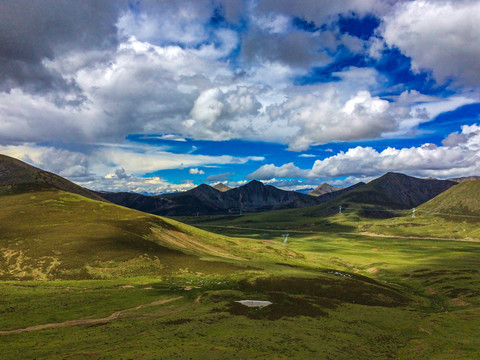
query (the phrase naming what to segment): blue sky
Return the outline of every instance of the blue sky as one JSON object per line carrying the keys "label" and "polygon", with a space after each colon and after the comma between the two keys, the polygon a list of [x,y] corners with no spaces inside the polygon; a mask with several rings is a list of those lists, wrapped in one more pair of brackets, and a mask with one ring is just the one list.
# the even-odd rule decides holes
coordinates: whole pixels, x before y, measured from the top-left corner
{"label": "blue sky", "polygon": [[355,0],[334,2],[271,0],[138,1],[24,2],[8,2],[0,15],[0,57],[0,151],[58,174],[87,187],[99,190],[159,193],[188,190],[197,184],[222,182],[236,187],[254,178],[286,189],[301,190],[327,182],[340,186],[373,179],[391,170],[415,176],[445,178],[480,174],[480,8],[480,1],[422,1]]}

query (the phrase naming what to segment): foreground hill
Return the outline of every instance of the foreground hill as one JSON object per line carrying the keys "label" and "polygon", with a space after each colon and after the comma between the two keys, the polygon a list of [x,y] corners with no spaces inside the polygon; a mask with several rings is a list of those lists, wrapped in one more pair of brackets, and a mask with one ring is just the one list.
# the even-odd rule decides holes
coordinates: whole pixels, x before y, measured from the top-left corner
{"label": "foreground hill", "polygon": [[17,159],[0,154],[0,194],[15,191],[12,187],[20,187],[24,188],[31,184],[37,184],[37,187],[41,184],[83,196],[94,200],[105,201],[100,196],[61,177],[52,173],[36,168]]}
{"label": "foreground hill", "polygon": [[476,216],[480,217],[480,180],[471,180],[462,182],[455,186],[449,189],[427,202],[420,206],[418,210],[422,212],[446,214],[448,215],[471,216]]}
{"label": "foreground hill", "polygon": [[234,271],[237,267],[232,264],[216,261],[202,261],[198,256],[206,257],[212,260],[234,259],[235,243],[226,248],[226,239],[174,221],[143,213],[108,203],[91,200],[75,194],[41,186],[37,189],[30,187],[27,191],[0,197],[0,279],[79,279],[158,275],[168,275],[183,269],[205,273],[213,273]]}
{"label": "foreground hill", "polygon": [[203,231],[175,221],[140,212],[97,200],[98,196],[58,176],[33,167],[18,160],[1,156],[0,168],[0,279],[82,279],[174,274],[180,270],[207,273],[219,273],[235,271],[241,267],[228,262],[238,258],[235,253],[238,249],[235,241]]}
{"label": "foreground hill", "polygon": [[97,192],[100,196],[116,204],[134,209],[159,215],[172,216],[188,216],[218,214],[237,214],[243,212],[259,212],[276,209],[304,207],[318,204],[320,201],[314,197],[296,192],[281,190],[254,180],[243,186],[223,192],[205,184],[199,186],[186,192],[156,196],[151,196],[132,193],[113,193]]}

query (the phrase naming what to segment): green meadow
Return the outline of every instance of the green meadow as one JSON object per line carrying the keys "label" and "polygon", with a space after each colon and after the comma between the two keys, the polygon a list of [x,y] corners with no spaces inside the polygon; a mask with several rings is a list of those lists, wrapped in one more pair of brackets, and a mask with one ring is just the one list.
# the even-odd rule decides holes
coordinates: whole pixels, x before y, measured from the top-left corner
{"label": "green meadow", "polygon": [[[197,227],[59,191],[31,188],[0,195],[0,359],[292,359],[480,359],[480,272],[479,222],[475,218],[441,217],[420,210],[414,219],[408,211],[389,218],[370,218],[352,208],[341,214],[325,216],[321,207],[288,210],[240,216],[188,218],[179,219]],[[235,302],[246,299],[271,301],[272,305],[262,308],[250,308]],[[285,245],[281,235],[288,232],[289,236]]]}

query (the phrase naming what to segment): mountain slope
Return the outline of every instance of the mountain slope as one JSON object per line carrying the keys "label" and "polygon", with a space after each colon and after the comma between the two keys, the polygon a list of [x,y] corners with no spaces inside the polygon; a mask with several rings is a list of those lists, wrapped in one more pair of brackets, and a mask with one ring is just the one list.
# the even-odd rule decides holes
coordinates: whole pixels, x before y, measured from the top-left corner
{"label": "mountain slope", "polygon": [[[243,254],[235,240],[209,233],[175,221],[144,213],[93,199],[96,195],[60,177],[33,167],[15,159],[2,157],[0,163],[0,279],[71,279],[112,278],[138,276],[176,274],[179,270],[214,274],[236,271],[243,267],[230,263]],[[89,198],[76,193],[86,194]]]}
{"label": "mountain slope", "polygon": [[480,180],[472,180],[468,181],[464,181],[440,194],[429,201],[421,205],[418,210],[423,212],[455,215],[480,216]]}
{"label": "mountain slope", "polygon": [[345,188],[339,187],[338,188],[325,183],[323,183],[315,188],[314,190],[309,193],[309,195],[316,196],[320,196],[325,194],[335,192],[343,189]]}
{"label": "mountain slope", "polygon": [[[48,189],[43,188],[39,191],[31,190],[11,195],[0,196],[0,279],[77,279],[102,278],[173,274],[183,268],[204,273],[213,273],[233,271],[239,268],[233,264],[221,262],[226,259],[234,259],[235,246],[230,245],[230,250],[224,246],[226,239],[174,221],[143,213],[108,203],[91,200],[81,196],[52,188]],[[197,256],[208,257],[217,261],[203,261]]]}
{"label": "mountain slope", "polygon": [[344,194],[338,197],[336,201],[340,203],[350,203],[374,205],[395,209],[406,209],[418,206],[423,203],[431,199],[456,184],[455,182],[444,180],[428,180],[411,177],[403,174],[395,173],[390,172],[377,179]]}
{"label": "mountain slope", "polygon": [[340,196],[341,195],[349,192],[366,184],[364,182],[360,182],[358,183],[346,188],[342,188],[336,191],[326,193],[322,195],[317,196],[317,200],[321,203],[325,203],[334,199]]}
{"label": "mountain slope", "polygon": [[302,207],[314,205],[320,203],[317,199],[308,195],[294,192],[281,190],[254,180],[243,186],[223,192],[204,184],[185,192],[156,196],[151,196],[129,193],[96,193],[116,204],[159,215],[172,216],[188,216],[212,214],[224,214],[246,212],[256,212],[282,208]]}
{"label": "mountain slope", "polygon": [[100,196],[61,177],[52,173],[36,168],[17,159],[0,154],[0,192],[14,192],[16,188],[24,188],[34,184],[37,188],[42,185],[51,186],[55,188],[86,197],[94,200],[105,201]]}

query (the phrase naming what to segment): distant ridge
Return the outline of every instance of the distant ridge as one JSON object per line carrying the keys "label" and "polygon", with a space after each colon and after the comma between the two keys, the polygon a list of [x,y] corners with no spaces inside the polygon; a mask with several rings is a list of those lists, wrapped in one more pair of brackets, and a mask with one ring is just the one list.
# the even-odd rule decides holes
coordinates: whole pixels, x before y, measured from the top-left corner
{"label": "distant ridge", "polygon": [[17,191],[14,188],[23,187],[31,187],[37,189],[40,187],[53,187],[68,192],[80,195],[94,200],[105,201],[103,198],[89,190],[79,186],[59,176],[47,171],[42,170],[19,160],[2,154],[0,154],[0,184],[1,192],[5,193]]}
{"label": "distant ridge", "polygon": [[466,177],[461,177],[448,179],[451,181],[458,182],[456,183],[461,183],[467,181],[476,180],[480,180],[480,176],[470,176]]}
{"label": "distant ridge", "polygon": [[455,182],[447,180],[421,179],[398,173],[390,172],[366,184],[344,194],[338,197],[338,201],[346,203],[368,204],[397,209],[405,209],[418,206],[433,198],[456,184]]}
{"label": "distant ridge", "polygon": [[330,193],[344,189],[343,187],[335,187],[326,183],[323,183],[315,188],[314,190],[309,193],[309,195],[315,196],[319,196],[325,194]]}
{"label": "distant ridge", "polygon": [[254,180],[245,185],[222,192],[206,184],[202,184],[186,192],[154,196],[130,193],[96,193],[113,203],[149,213],[168,216],[188,216],[218,214],[238,214],[244,212],[261,212],[275,209],[311,206],[318,204],[318,199],[309,195],[290,191],[285,191]]}
{"label": "distant ridge", "polygon": [[222,183],[217,183],[217,184],[213,186],[213,188],[222,192],[225,192],[231,190],[232,188]]}
{"label": "distant ridge", "polygon": [[363,182],[359,182],[359,183],[353,185],[349,187],[343,188],[339,190],[336,191],[323,194],[316,197],[319,202],[324,203],[332,200],[340,196],[356,189],[365,185],[367,185]]}

